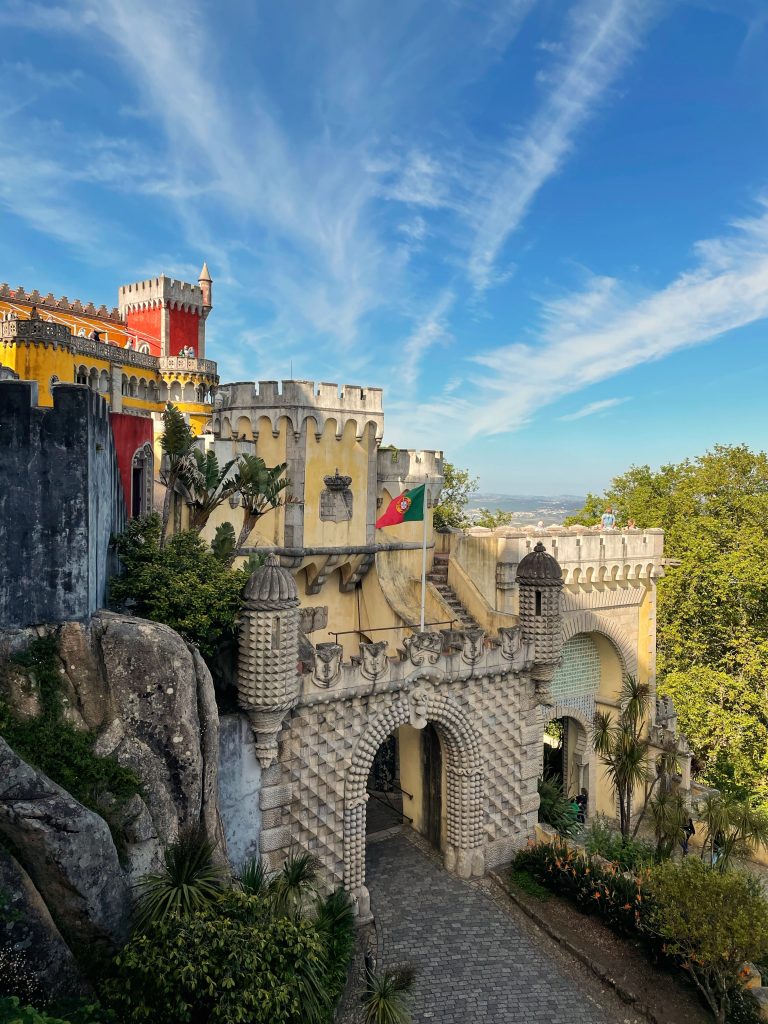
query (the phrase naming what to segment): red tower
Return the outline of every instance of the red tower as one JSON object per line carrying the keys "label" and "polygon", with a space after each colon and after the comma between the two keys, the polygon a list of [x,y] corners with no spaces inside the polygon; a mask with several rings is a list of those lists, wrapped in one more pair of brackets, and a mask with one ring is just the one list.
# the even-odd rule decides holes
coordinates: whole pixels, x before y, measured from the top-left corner
{"label": "red tower", "polygon": [[164,275],[153,279],[124,286],[119,289],[119,310],[130,332],[134,335],[137,349],[161,357],[174,357],[205,358],[205,321],[212,307],[212,280],[205,263],[197,285],[174,280]]}

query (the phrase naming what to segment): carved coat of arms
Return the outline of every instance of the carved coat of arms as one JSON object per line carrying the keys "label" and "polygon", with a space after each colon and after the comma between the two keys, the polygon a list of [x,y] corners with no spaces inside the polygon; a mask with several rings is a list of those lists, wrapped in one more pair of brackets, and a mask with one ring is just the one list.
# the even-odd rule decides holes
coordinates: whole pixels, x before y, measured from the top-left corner
{"label": "carved coat of arms", "polygon": [[314,681],[323,688],[329,688],[340,672],[343,650],[342,645],[330,642],[316,644],[315,650],[315,658],[313,674]]}

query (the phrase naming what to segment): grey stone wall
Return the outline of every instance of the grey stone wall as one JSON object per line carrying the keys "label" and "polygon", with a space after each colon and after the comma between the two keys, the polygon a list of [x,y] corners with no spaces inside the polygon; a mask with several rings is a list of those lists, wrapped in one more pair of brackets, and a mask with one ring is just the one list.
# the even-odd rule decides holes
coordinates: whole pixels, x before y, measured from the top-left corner
{"label": "grey stone wall", "polygon": [[239,870],[246,861],[259,855],[259,839],[262,823],[262,813],[260,805],[262,770],[257,758],[253,734],[247,718],[244,714],[231,714],[220,717],[220,750],[218,784],[219,792],[219,808],[226,839],[229,862],[235,870]]}
{"label": "grey stone wall", "polygon": [[107,402],[84,385],[59,385],[53,389],[54,408],[37,407],[37,383],[0,380],[0,433],[3,443],[0,478],[0,626],[23,626],[45,622],[84,619],[105,604],[107,582],[110,572],[110,535],[123,529],[125,510]]}

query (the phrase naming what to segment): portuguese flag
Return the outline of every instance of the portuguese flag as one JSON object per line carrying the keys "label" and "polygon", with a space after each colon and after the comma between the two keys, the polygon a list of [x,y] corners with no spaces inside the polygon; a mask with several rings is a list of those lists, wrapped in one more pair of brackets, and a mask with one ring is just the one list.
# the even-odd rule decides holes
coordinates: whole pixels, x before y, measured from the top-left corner
{"label": "portuguese flag", "polygon": [[424,520],[425,484],[411,490],[407,490],[391,501],[387,509],[375,524],[377,529],[398,525],[404,522]]}

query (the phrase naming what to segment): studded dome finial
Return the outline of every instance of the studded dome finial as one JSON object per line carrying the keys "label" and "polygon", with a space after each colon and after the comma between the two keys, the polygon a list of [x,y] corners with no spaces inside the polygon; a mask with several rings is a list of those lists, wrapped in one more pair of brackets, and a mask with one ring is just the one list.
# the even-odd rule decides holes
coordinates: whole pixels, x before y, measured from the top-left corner
{"label": "studded dome finial", "polygon": [[516,574],[516,578],[523,582],[535,583],[541,585],[559,585],[562,581],[562,571],[556,559],[546,551],[544,544],[539,540],[532,551],[528,553],[519,563]]}
{"label": "studded dome finial", "polygon": [[267,606],[271,607],[288,606],[298,604],[298,599],[296,583],[291,573],[282,567],[276,555],[269,553],[263,565],[254,571],[245,588],[245,600],[252,605]]}

